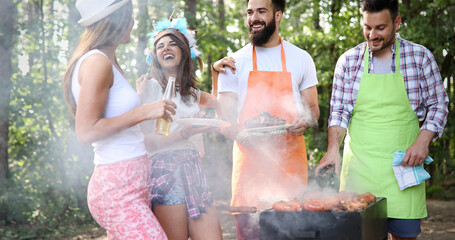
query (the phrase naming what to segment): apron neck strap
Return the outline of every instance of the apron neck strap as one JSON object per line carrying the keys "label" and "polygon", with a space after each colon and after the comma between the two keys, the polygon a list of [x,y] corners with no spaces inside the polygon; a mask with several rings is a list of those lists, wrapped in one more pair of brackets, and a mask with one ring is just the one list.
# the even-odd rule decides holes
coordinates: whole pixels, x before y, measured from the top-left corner
{"label": "apron neck strap", "polygon": [[395,60],[395,71],[396,73],[400,73],[401,72],[400,67],[401,63],[400,65],[401,57],[400,47],[400,43],[397,37],[396,39],[396,43]]}
{"label": "apron neck strap", "polygon": [[[283,44],[282,38],[280,36],[281,52],[281,56],[282,68],[283,72],[287,72],[285,56]],[[253,51],[253,71],[257,71],[257,58],[256,54],[255,47],[256,46],[252,45]]]}
{"label": "apron neck strap", "polygon": [[[396,45],[395,52],[395,73],[400,73],[400,59],[401,55],[400,50],[400,44],[398,38],[396,38],[395,47]],[[365,49],[364,58],[364,72],[369,73],[369,56],[370,56],[368,48],[368,44],[366,43],[367,45]]]}

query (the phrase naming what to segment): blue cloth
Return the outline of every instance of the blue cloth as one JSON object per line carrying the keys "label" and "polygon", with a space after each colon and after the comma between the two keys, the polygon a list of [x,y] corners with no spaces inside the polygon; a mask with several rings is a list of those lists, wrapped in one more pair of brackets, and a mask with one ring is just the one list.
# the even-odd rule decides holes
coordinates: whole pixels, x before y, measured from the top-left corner
{"label": "blue cloth", "polygon": [[[401,191],[409,187],[421,184],[421,183],[430,178],[430,174],[424,170],[423,165],[411,166],[402,166],[403,157],[405,156],[405,152],[401,151],[395,151],[392,165],[396,179]],[[428,156],[424,161],[425,164],[430,164],[434,160]]]}

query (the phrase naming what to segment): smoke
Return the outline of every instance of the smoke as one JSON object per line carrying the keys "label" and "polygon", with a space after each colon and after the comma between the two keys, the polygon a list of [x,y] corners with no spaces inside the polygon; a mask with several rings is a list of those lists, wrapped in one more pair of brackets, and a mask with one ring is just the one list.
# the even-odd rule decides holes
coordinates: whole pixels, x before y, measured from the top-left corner
{"label": "smoke", "polygon": [[[250,170],[251,175],[245,177],[242,182],[242,186],[245,190],[246,199],[251,199],[256,202],[255,207],[261,208],[270,208],[273,203],[282,200],[302,199],[307,186],[302,180],[301,176],[283,170],[283,166],[289,168],[288,163],[288,159],[282,153],[294,150],[297,144],[285,138],[288,134],[275,134],[273,133],[256,136],[252,136],[248,141],[243,142],[250,150],[253,149],[256,155],[255,159],[249,160],[245,167]],[[219,135],[214,138],[205,134],[205,145],[206,155],[204,163],[205,172],[212,191],[223,197],[227,196],[231,197],[231,190],[230,186],[232,167],[238,168],[232,161],[232,141],[221,141]],[[313,126],[316,121],[307,104],[299,97],[295,98],[292,94],[288,95],[280,95],[277,97],[271,97],[272,93],[263,90],[262,84],[260,81],[256,87],[261,90],[247,93],[252,94],[251,99],[256,99],[263,106],[272,106],[277,105],[281,107],[277,108],[264,109],[273,116],[283,116],[283,114],[291,112],[303,119],[308,126]],[[307,169],[308,165],[300,164],[292,167],[298,172],[303,169]],[[221,189],[228,191],[221,194]],[[216,141],[211,141],[206,138],[210,138]],[[286,123],[292,124],[292,120]],[[298,105],[294,103],[301,101]],[[286,102],[290,104],[282,104]],[[226,169],[219,169],[222,167]]]}

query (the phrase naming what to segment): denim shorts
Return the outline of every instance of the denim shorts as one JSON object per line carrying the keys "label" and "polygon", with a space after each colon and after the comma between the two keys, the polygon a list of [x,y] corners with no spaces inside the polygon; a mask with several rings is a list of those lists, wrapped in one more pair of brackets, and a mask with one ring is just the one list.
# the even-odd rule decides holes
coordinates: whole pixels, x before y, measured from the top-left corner
{"label": "denim shorts", "polygon": [[185,194],[183,184],[180,176],[182,171],[181,168],[177,168],[174,172],[174,175],[175,183],[173,187],[170,192],[163,197],[163,201],[158,203],[159,202],[154,202],[153,204],[154,206],[165,205],[175,205],[184,204],[186,203],[185,198]]}
{"label": "denim shorts", "polygon": [[402,219],[388,218],[388,232],[398,237],[405,238],[411,238],[416,237],[420,234],[421,230],[421,219]]}
{"label": "denim shorts", "polygon": [[185,204],[188,212],[188,216],[192,218],[198,218],[201,214],[206,212],[205,205],[212,205],[212,200],[209,194],[202,166],[202,160],[198,151],[194,149],[183,149],[179,150],[167,151],[155,154],[151,156],[152,164],[150,178],[150,196],[153,207],[161,205],[176,205]]}

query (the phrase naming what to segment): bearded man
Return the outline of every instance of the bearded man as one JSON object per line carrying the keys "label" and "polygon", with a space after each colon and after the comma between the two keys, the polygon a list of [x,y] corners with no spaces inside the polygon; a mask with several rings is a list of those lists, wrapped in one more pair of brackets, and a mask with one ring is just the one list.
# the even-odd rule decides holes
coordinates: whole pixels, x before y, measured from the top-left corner
{"label": "bearded man", "polygon": [[[234,53],[232,57],[236,64],[224,62],[228,67],[235,69],[235,73],[229,70],[219,72],[218,79],[219,86],[218,97],[218,114],[225,120],[233,123],[233,127],[222,129],[222,133],[234,140],[239,130],[245,127],[245,121],[259,117],[270,116],[284,120],[287,124],[283,135],[257,139],[256,144],[246,144],[234,141],[233,158],[232,191],[231,207],[246,206],[262,209],[271,208],[274,202],[280,200],[289,200],[302,196],[308,181],[308,170],[306,149],[303,134],[306,129],[316,124],[319,117],[316,68],[312,58],[307,52],[281,39],[279,32],[279,24],[282,19],[286,0],[247,0],[247,26],[249,30],[250,43]],[[238,239],[246,239],[250,240],[259,239],[259,221],[250,214],[236,214],[237,230]],[[219,71],[220,60],[213,68]]]}
{"label": "bearded man", "polygon": [[400,182],[400,172],[417,172],[428,155],[430,142],[442,136],[447,119],[448,109],[448,99],[437,64],[431,52],[424,47],[401,38],[396,32],[400,28],[401,19],[398,13],[398,0],[365,0],[362,5],[364,42],[349,50],[340,57],[335,70],[330,108],[327,151],[315,170],[317,175],[320,170],[328,166],[335,166],[335,172],[339,172],[341,157],[339,153],[340,144],[347,132],[344,144],[343,161],[340,178],[340,190],[354,191],[359,193],[370,192],[375,195],[387,198],[388,225],[389,239],[416,239],[420,231],[421,219],[427,216],[424,182],[412,181],[404,186]]}

